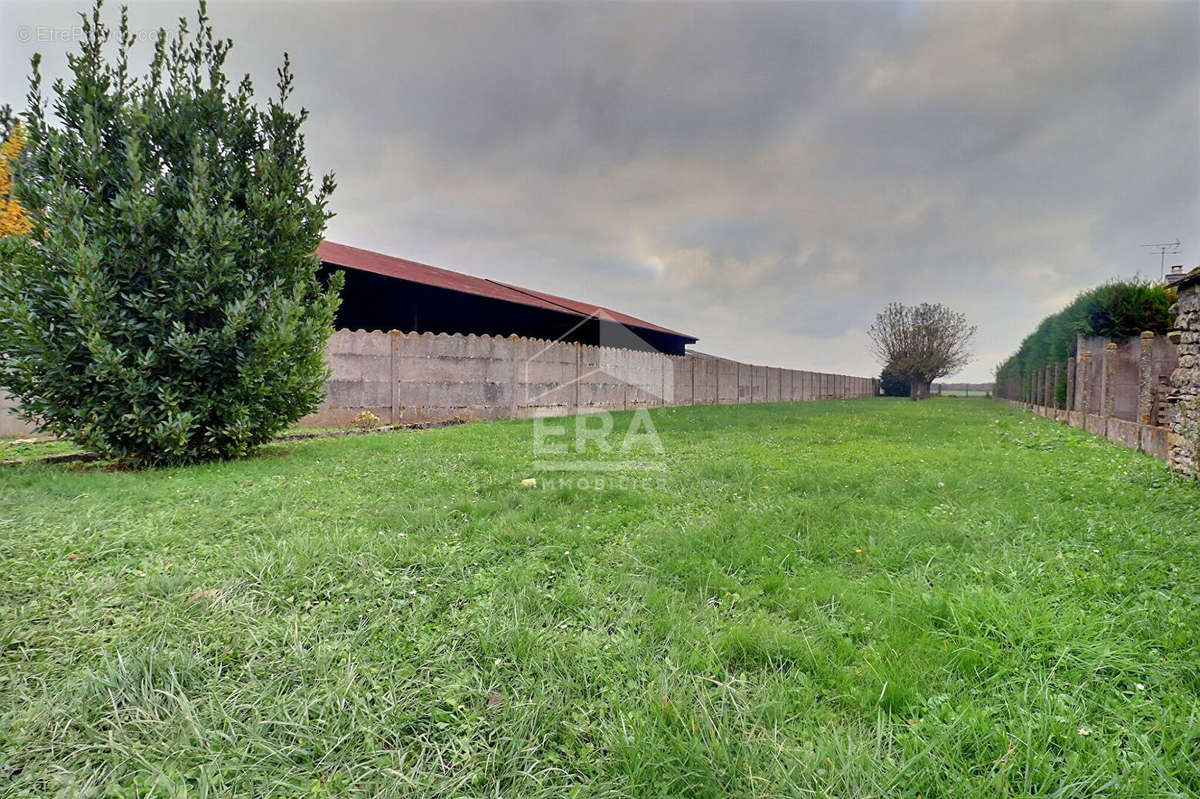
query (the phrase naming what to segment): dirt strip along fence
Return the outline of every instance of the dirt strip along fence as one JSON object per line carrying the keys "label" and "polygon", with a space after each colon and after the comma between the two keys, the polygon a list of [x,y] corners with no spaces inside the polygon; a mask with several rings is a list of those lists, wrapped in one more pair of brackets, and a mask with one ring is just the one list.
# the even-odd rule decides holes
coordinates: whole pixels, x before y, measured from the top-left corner
{"label": "dirt strip along fence", "polygon": [[1144,331],[1140,336],[1118,341],[1097,337],[1077,337],[1075,357],[997,384],[997,396],[1011,404],[1025,407],[1132,448],[1141,450],[1165,460],[1169,453],[1169,441],[1171,377],[1178,364],[1177,346],[1165,337]]}
{"label": "dirt strip along fence", "polygon": [[712,404],[741,404],[876,396],[878,391],[876,379],[753,365],[696,353],[677,357],[633,350],[513,337],[339,330],[330,338],[326,357],[334,374],[326,384],[327,397],[320,409],[300,422],[310,426],[343,426],[367,410],[386,424],[556,416],[595,411]]}

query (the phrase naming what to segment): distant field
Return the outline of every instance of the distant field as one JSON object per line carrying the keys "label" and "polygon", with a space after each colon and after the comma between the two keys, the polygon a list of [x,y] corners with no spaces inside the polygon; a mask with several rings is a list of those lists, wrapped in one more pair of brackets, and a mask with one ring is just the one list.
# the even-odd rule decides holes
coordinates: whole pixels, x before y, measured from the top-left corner
{"label": "distant field", "polygon": [[973,397],[982,398],[991,396],[992,392],[991,387],[962,386],[964,385],[954,386],[939,387],[935,385],[932,390],[933,396],[952,397]]}
{"label": "distant field", "polygon": [[1195,796],[1200,789],[1200,489],[1148,457],[993,402],[943,399],[920,403],[888,399],[657,410],[652,414],[664,447],[662,476],[622,487],[531,487],[533,423],[506,422],[271,445],[254,461],[137,473],[81,465],[0,468],[0,796],[847,796]]}

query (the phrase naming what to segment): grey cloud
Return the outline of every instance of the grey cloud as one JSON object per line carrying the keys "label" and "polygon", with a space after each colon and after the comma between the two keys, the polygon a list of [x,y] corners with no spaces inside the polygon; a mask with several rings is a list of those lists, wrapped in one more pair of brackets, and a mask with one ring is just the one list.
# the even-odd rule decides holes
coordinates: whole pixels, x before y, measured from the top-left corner
{"label": "grey cloud", "polygon": [[[298,100],[312,110],[309,138],[313,166],[339,173],[331,238],[602,303],[699,335],[702,350],[765,363],[862,374],[873,371],[863,333],[875,310],[891,300],[945,302],[967,312],[980,326],[979,358],[962,376],[980,380],[1056,305],[1082,289],[1116,275],[1157,274],[1157,263],[1136,245],[1179,235],[1189,247],[1182,258],[1200,260],[1200,5],[1181,3],[434,4],[282,3],[212,5],[214,24],[235,41],[233,64],[268,87],[283,49],[291,52],[299,77]],[[0,90],[10,102],[23,97],[25,63],[34,48],[46,52],[48,73],[63,71],[62,43],[10,43],[19,25],[69,25],[75,4],[0,5]],[[168,23],[191,5],[133,4],[135,29]]]}

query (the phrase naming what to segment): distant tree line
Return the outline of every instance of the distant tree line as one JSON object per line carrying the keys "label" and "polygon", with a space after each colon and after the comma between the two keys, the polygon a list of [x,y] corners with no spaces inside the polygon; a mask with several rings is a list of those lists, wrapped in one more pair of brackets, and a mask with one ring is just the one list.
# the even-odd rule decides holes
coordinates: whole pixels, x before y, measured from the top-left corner
{"label": "distant tree line", "polygon": [[1016,352],[996,368],[996,385],[1013,378],[1018,378],[1057,362],[1065,361],[1075,355],[1076,334],[1120,339],[1138,335],[1145,330],[1163,334],[1174,325],[1170,307],[1174,301],[1174,289],[1148,281],[1133,280],[1108,283],[1079,294],[1066,308],[1042,320],[1034,332],[1025,338]]}

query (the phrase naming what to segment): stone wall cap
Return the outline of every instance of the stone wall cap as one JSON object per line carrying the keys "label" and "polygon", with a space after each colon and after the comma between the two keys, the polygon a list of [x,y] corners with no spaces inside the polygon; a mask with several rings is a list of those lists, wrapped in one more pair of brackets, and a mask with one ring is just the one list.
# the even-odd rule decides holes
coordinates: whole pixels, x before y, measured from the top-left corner
{"label": "stone wall cap", "polygon": [[1180,288],[1198,283],[1200,283],[1200,265],[1199,267],[1194,268],[1173,284],[1176,288]]}

